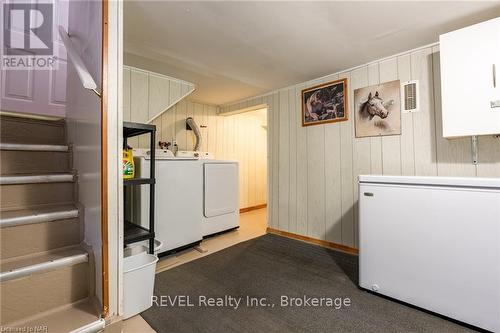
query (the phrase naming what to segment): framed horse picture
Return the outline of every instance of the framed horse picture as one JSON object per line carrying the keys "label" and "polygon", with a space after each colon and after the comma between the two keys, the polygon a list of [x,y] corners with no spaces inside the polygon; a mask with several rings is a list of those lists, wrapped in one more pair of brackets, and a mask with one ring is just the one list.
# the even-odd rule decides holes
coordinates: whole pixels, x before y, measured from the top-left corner
{"label": "framed horse picture", "polygon": [[348,120],[347,89],[347,78],[334,81],[315,86],[302,90],[302,126],[307,126]]}
{"label": "framed horse picture", "polygon": [[400,87],[400,80],[393,81],[354,90],[354,106],[355,134],[356,138],[376,136],[397,135],[401,135]]}

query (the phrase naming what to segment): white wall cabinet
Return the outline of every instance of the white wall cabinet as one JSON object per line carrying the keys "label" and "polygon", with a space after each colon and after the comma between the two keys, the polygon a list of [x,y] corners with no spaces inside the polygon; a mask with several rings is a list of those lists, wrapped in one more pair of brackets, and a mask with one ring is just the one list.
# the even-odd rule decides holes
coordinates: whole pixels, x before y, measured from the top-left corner
{"label": "white wall cabinet", "polygon": [[443,132],[443,137],[455,137],[479,135],[488,135],[500,133],[500,18],[491,20],[445,34],[440,36],[440,46]]}

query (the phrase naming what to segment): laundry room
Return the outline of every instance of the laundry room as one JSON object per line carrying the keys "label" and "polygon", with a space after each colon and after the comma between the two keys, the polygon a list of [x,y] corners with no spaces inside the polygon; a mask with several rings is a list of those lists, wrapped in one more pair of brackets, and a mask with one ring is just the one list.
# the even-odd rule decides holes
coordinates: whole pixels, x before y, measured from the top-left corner
{"label": "laundry room", "polygon": [[[200,245],[203,239],[235,230],[239,239],[246,239],[247,235],[264,234],[267,226],[267,107],[260,105],[242,108],[229,113],[221,114],[219,106],[198,101],[207,99],[202,93],[203,87],[164,74],[164,66],[159,66],[154,61],[131,54],[124,54],[123,81],[124,88],[123,115],[124,124],[131,123],[149,125],[155,128],[155,197],[154,211],[155,249],[164,259],[160,264],[190,253],[205,253],[205,247]],[[149,201],[149,189],[145,186],[134,186],[127,183],[125,189],[125,220],[132,229],[137,225],[145,229],[150,229]],[[128,181],[150,177],[151,134],[142,134],[127,138],[124,148],[133,169]],[[213,237],[212,242],[220,242],[229,236]],[[141,246],[133,240],[128,247]],[[257,216],[257,220],[244,217]],[[143,240],[140,244],[144,245],[149,241]],[[209,204],[220,205],[211,208]]]}
{"label": "laundry room", "polygon": [[[201,102],[208,97],[196,93],[205,91],[192,83],[166,75],[164,66],[158,66],[154,61],[134,55],[124,54],[123,79],[123,93],[124,162],[130,169],[124,169],[124,229],[125,265],[132,264],[139,253],[144,249],[158,256],[159,261],[156,265],[156,272],[164,271],[266,233],[267,229],[267,126],[268,108],[264,105],[239,108],[229,113],[220,114],[220,106]],[[136,310],[131,309],[125,304],[124,312],[126,318],[136,314],[140,307]]]}
{"label": "laundry room", "polygon": [[[449,99],[451,60],[456,37],[447,26],[425,32],[432,37],[406,47],[384,42],[384,51],[366,36],[367,48],[353,46],[352,54],[344,55],[332,49],[342,65],[328,68],[326,58],[318,63],[308,62],[306,52],[297,57],[281,52],[270,43],[248,46],[239,38],[247,34],[263,43],[269,38],[286,49],[293,44],[284,25],[275,34],[267,35],[268,13],[249,4],[197,3],[159,3],[130,1],[124,5],[123,83],[124,148],[134,162],[134,178],[125,179],[125,266],[139,245],[159,258],[152,296],[186,294],[196,298],[209,296],[211,288],[250,296],[256,289],[240,287],[246,276],[266,276],[274,265],[293,277],[303,260],[329,260],[299,244],[285,243],[283,239],[305,242],[335,251],[329,254],[344,273],[339,281],[351,280],[364,289],[413,303],[463,321],[484,325],[479,317],[446,302],[440,305],[410,291],[404,282],[392,280],[397,273],[382,263],[392,261],[406,273],[416,276],[421,274],[405,264],[401,256],[389,255],[394,247],[416,259],[433,250],[420,250],[414,239],[427,236],[415,225],[401,226],[393,221],[407,215],[409,202],[420,202],[427,207],[446,206],[445,192],[433,192],[433,188],[495,187],[499,176],[498,136],[494,136],[495,129],[478,128],[465,133],[465,128],[450,119],[449,110],[471,102]],[[128,322],[156,329],[178,326],[188,330],[199,326],[182,324],[174,316],[188,316],[177,303],[169,313],[153,300],[152,307],[136,316],[143,308],[125,314]],[[287,293],[289,289],[267,282],[260,292],[274,300]],[[242,310],[233,315],[223,311],[212,313],[218,320],[207,319],[208,326],[247,313]],[[234,282],[213,283],[212,267],[218,267]],[[469,234],[489,238],[492,221],[486,222],[481,232],[462,226]],[[182,286],[173,282],[192,273],[200,276],[200,282]],[[129,136],[127,128],[148,125],[153,132]],[[476,205],[487,212],[495,199],[492,195]],[[242,5],[263,25],[251,29],[253,21],[243,14]],[[419,326],[426,320],[408,312],[409,324]],[[305,10],[306,4],[289,4],[290,15]],[[434,330],[449,329],[448,323],[433,320]],[[444,213],[435,208],[428,208],[432,216],[421,218],[432,220]],[[213,23],[221,17],[228,30],[222,31]],[[308,294],[314,293],[321,284],[307,284]],[[334,8],[334,4],[313,3],[314,8]],[[295,258],[291,266],[281,266],[283,258]],[[278,253],[282,256],[268,261],[261,257]],[[150,184],[132,184],[148,177],[152,179]],[[207,315],[199,304],[195,309],[202,318]],[[168,13],[168,24],[155,12]],[[414,192],[413,188],[429,188],[429,193]],[[280,61],[266,59],[267,52],[271,52]],[[342,294],[347,286],[330,287]],[[361,51],[369,48],[374,51],[366,58]],[[462,179],[457,177],[484,177],[489,180]],[[452,236],[459,240],[465,234],[457,231]],[[267,3],[264,7],[276,10],[278,5]],[[138,226],[142,232],[135,236],[132,230]],[[375,300],[357,298],[358,304]],[[405,229],[411,228],[413,237],[407,237]],[[300,70],[309,71],[310,75],[300,76]],[[227,39],[212,39],[217,33]],[[450,271],[455,261],[447,260]],[[408,187],[399,194],[395,188]],[[304,30],[316,31],[313,24]],[[206,45],[204,37],[215,45]]]}
{"label": "laundry room", "polygon": [[3,0],[0,9],[0,83],[0,332],[99,333],[238,332],[500,332],[500,1],[323,1]]}

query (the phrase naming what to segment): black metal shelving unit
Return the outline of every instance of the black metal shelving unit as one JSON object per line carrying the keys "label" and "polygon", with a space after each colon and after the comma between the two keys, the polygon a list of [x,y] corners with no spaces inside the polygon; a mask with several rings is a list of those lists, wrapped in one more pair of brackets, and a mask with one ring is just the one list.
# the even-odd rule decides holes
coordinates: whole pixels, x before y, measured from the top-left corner
{"label": "black metal shelving unit", "polygon": [[155,144],[156,140],[155,136],[156,132],[156,126],[147,124],[128,122],[123,122],[123,144],[125,149],[127,146],[127,142],[129,138],[145,134],[150,134],[150,178],[142,178],[124,179],[124,197],[126,194],[125,187],[130,186],[136,186],[149,185],[150,192],[149,213],[149,228],[145,228],[131,221],[124,221],[124,245],[133,243],[145,240],[149,240],[149,253],[154,254],[154,240],[155,236],[154,227],[154,213],[155,191]]}

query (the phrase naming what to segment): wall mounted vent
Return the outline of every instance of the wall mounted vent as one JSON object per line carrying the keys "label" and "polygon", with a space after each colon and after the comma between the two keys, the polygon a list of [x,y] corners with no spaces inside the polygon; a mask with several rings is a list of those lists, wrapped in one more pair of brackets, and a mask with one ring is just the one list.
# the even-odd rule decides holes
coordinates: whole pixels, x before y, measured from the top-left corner
{"label": "wall mounted vent", "polygon": [[404,113],[415,112],[419,111],[419,84],[418,80],[407,81],[402,83],[401,90],[402,112]]}

